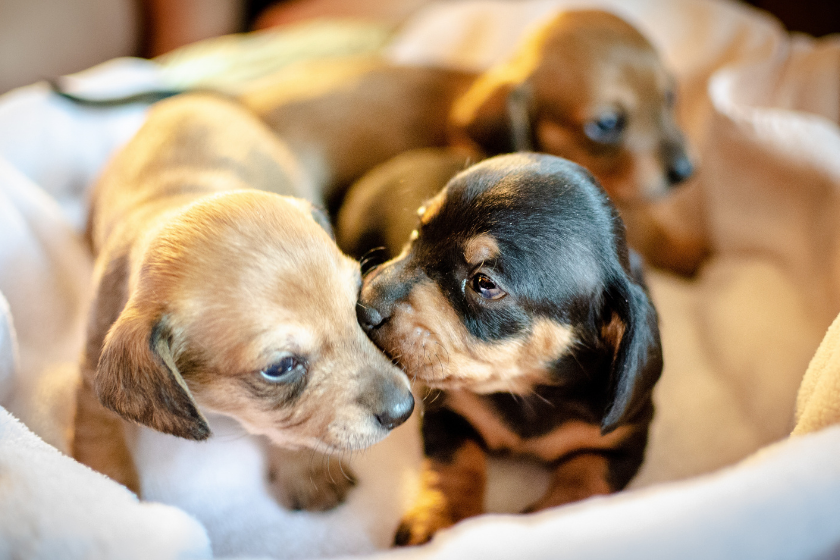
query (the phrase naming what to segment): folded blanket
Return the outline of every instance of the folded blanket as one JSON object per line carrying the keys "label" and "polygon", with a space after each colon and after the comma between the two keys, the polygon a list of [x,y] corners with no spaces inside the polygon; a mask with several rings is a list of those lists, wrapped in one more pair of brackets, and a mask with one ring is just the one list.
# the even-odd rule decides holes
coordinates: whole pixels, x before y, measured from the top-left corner
{"label": "folded blanket", "polygon": [[712,559],[755,560],[826,560],[840,558],[840,526],[837,522],[839,509],[837,497],[840,493],[840,427],[836,426],[817,433],[787,440],[769,447],[748,460],[714,474],[693,479],[590,500],[536,514],[515,516],[487,516],[469,520],[438,536],[427,546],[369,556],[369,560],[456,560],[465,558],[550,560],[708,560]]}
{"label": "folded blanket", "polygon": [[127,560],[211,558],[211,551],[205,530],[200,524],[178,509],[160,504],[142,503],[127,489],[65,456],[36,436],[0,406],[0,554],[0,558],[24,558],[32,560],[105,560],[118,558]]}

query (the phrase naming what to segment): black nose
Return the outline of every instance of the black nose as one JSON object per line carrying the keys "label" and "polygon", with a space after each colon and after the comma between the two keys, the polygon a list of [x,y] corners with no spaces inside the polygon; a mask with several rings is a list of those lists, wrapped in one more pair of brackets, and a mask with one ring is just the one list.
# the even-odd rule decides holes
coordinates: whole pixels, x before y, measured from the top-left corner
{"label": "black nose", "polygon": [[376,308],[369,304],[358,302],[356,306],[356,310],[358,321],[359,323],[366,332],[370,331],[380,326],[384,323],[385,319],[381,313]]}
{"label": "black nose", "polygon": [[407,391],[407,393],[399,398],[386,403],[385,406],[379,413],[375,414],[375,418],[384,429],[391,430],[405,422],[412,414],[414,407],[414,399],[410,391]]}
{"label": "black nose", "polygon": [[688,157],[685,154],[681,154],[670,161],[667,172],[667,178],[671,185],[677,185],[690,177],[694,170],[694,166]]}

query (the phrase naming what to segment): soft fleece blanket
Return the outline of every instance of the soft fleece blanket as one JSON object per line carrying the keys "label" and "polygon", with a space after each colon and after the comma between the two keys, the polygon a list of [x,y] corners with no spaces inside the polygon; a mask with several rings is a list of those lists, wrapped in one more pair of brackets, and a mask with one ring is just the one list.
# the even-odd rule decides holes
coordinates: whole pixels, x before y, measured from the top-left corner
{"label": "soft fleece blanket", "polygon": [[[482,68],[508,53],[512,43],[533,23],[560,7],[600,6],[615,11],[640,27],[660,49],[680,80],[680,117],[702,163],[694,181],[660,208],[663,219],[708,236],[715,253],[691,282],[652,270],[648,280],[661,317],[666,368],[654,395],[657,407],[646,464],[628,492],[529,516],[483,516],[444,533],[426,548],[382,553],[382,557],[443,558],[839,558],[840,552],[840,430],[837,426],[839,327],[825,332],[840,310],[840,213],[840,41],[787,35],[771,17],[732,3],[707,0],[633,0],[601,2],[545,0],[515,2],[443,2],[419,13],[390,41],[385,54],[401,62]],[[266,496],[258,445],[233,426],[219,425],[220,436],[206,444],[194,444],[143,430],[134,445],[146,497],[169,506],[136,503],[123,489],[59,453],[65,450],[87,297],[90,260],[80,242],[86,190],[107,158],[143,122],[142,106],[95,112],[66,105],[37,84],[0,97],[0,400],[0,483],[0,558],[91,558],[164,557],[256,556],[280,558],[370,554],[386,547],[400,514],[412,497],[419,458],[416,423],[410,423],[364,454],[346,459],[362,480],[346,505],[326,514],[291,513],[280,509]],[[109,95],[172,83],[170,66],[121,59],[75,77],[78,90]],[[513,512],[544,483],[543,472],[494,463],[489,509]]]}

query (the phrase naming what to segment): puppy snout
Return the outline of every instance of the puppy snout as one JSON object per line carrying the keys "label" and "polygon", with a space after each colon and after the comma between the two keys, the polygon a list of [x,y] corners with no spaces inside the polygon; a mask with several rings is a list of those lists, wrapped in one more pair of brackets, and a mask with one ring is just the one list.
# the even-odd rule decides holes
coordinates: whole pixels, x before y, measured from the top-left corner
{"label": "puppy snout", "polygon": [[366,389],[361,394],[360,401],[370,412],[378,424],[386,430],[391,430],[406,421],[410,416],[414,408],[414,399],[405,377],[395,368],[391,371],[373,372],[372,378]]}
{"label": "puppy snout", "polygon": [[396,395],[391,399],[386,402],[379,413],[374,415],[379,424],[386,430],[391,430],[405,422],[409,418],[413,411],[414,407],[414,400],[410,391],[403,395]]}
{"label": "puppy snout", "polygon": [[358,302],[356,306],[356,310],[358,321],[362,328],[367,332],[379,327],[385,322],[385,318],[381,312],[369,303]]}
{"label": "puppy snout", "polygon": [[671,185],[676,185],[688,179],[694,173],[694,166],[688,157],[683,153],[670,161],[667,170],[667,176],[668,180]]}
{"label": "puppy snout", "polygon": [[665,163],[665,171],[668,182],[670,186],[675,186],[689,178],[694,173],[694,166],[685,149],[683,138],[679,134],[676,138],[672,138],[664,142],[662,149],[662,156]]}

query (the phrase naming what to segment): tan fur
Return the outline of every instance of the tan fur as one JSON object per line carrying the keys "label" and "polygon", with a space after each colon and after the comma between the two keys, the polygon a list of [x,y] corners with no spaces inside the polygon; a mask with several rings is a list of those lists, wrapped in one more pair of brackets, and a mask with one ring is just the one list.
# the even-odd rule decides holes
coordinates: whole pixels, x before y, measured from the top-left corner
{"label": "tan fur", "polygon": [[585,453],[575,456],[559,464],[553,471],[548,492],[537,502],[528,508],[528,511],[537,511],[570,503],[588,498],[592,496],[610,494],[612,490],[607,482],[608,464],[607,458],[603,455],[592,453]]}
{"label": "tan fur", "polygon": [[445,395],[447,407],[467,419],[478,432],[490,450],[508,452],[519,455],[528,455],[546,462],[555,461],[569,454],[583,449],[596,450],[607,450],[616,448],[621,442],[634,433],[637,428],[631,425],[622,426],[606,435],[602,435],[600,425],[577,421],[568,421],[545,435],[526,439],[521,438],[508,428],[493,410],[489,408],[473,392],[465,390],[448,390]]}
{"label": "tan fur", "polygon": [[495,258],[501,253],[495,238],[487,234],[479,234],[469,239],[464,248],[464,256],[467,263],[478,263]]}
{"label": "tan fur", "polygon": [[456,451],[451,461],[446,462],[427,459],[423,465],[419,495],[413,507],[403,517],[401,528],[404,534],[398,536],[401,545],[413,545],[425,543],[438,530],[449,527],[462,520],[482,513],[486,483],[486,455],[476,442],[470,441]]}
{"label": "tan fur", "polygon": [[[371,399],[385,389],[410,396],[406,378],[376,349],[356,322],[355,306],[361,281],[358,264],[341,253],[304,200],[279,195],[307,193],[307,183],[288,151],[257,119],[230,102],[207,96],[183,96],[155,105],[144,127],[110,164],[95,190],[90,233],[97,256],[97,295],[91,315],[73,447],[74,456],[137,491],[138,482],[121,434],[119,416],[180,437],[199,440],[211,435],[203,412],[218,412],[236,418],[249,432],[266,436],[275,444],[289,448],[310,447],[326,452],[364,448],[388,434],[375,418]],[[304,357],[306,370],[299,389],[268,380],[260,374],[287,354]]]}
{"label": "tan fur", "polygon": [[504,392],[527,394],[533,385],[546,381],[548,363],[564,354],[574,342],[574,335],[570,328],[545,319],[538,319],[528,337],[502,342],[486,343],[476,338],[467,331],[436,283],[427,281],[414,287],[406,303],[399,303],[390,320],[383,328],[382,342],[387,345],[384,350],[396,358],[406,371],[429,386],[450,389],[463,387],[479,393]]}
{"label": "tan fur", "polygon": [[[672,111],[665,102],[666,92],[673,87],[673,80],[663,66],[652,46],[637,30],[616,16],[600,11],[568,11],[550,20],[525,39],[511,59],[483,74],[453,106],[452,121],[455,127],[470,137],[472,129],[497,126],[493,121],[500,118],[498,105],[516,88],[523,88],[530,105],[545,108],[532,117],[531,125],[542,151],[570,159],[592,171],[615,201],[620,202],[653,197],[666,193],[666,184],[658,149],[663,137],[679,135]],[[583,124],[603,108],[620,107],[629,112],[626,141],[617,149],[594,149],[583,135]]]}
{"label": "tan fur", "polygon": [[[534,150],[565,157],[590,169],[621,208],[633,204],[645,214],[652,201],[668,191],[662,143],[684,144],[668,99],[676,84],[650,43],[632,26],[608,12],[586,10],[563,12],[526,37],[511,58],[480,74],[431,68],[398,66],[376,58],[357,58],[307,63],[253,85],[239,99],[258,113],[288,143],[329,200],[339,202],[344,189],[370,169],[407,150],[444,145],[467,147],[472,153],[512,151],[510,145],[494,148],[492,144],[515,138],[537,141]],[[705,255],[702,247],[686,247],[681,238],[672,236],[673,228],[661,225],[652,233],[642,227],[630,234],[646,257],[677,271],[693,271]],[[596,146],[585,136],[582,125],[605,109],[621,107],[629,116],[624,142],[615,147]]]}
{"label": "tan fur", "polygon": [[276,500],[288,509],[295,510],[322,511],[327,510],[344,501],[347,494],[356,484],[356,479],[348,467],[342,465],[339,457],[334,457],[314,451],[299,452],[268,444],[267,449],[269,468],[269,487]]}

